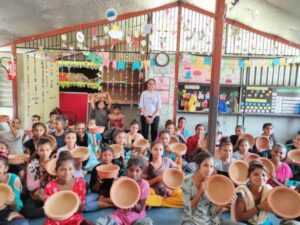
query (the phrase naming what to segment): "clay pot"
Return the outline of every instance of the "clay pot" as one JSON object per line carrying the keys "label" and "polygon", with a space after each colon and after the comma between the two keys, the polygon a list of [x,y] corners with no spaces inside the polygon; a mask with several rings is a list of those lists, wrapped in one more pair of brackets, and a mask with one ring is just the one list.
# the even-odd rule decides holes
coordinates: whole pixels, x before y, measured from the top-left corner
{"label": "clay pot", "polygon": [[0,123],[4,123],[8,121],[9,121],[9,116],[7,115],[0,115]]}
{"label": "clay pot", "polygon": [[52,159],[46,163],[45,168],[48,174],[52,176],[56,176],[57,175],[56,173],[56,169],[55,171],[56,166],[57,158],[54,158]]}
{"label": "clay pot", "polygon": [[275,167],[271,160],[262,157],[258,160],[261,161],[266,168],[268,172],[267,177],[268,175],[268,179],[272,178],[273,176],[274,173],[275,175]]}
{"label": "clay pot", "polygon": [[234,186],[232,182],[228,177],[221,175],[214,175],[210,177],[209,177],[207,181],[205,189],[205,193],[208,199],[212,202],[217,205],[226,205],[230,203],[232,199],[235,194],[235,190]]}
{"label": "clay pot", "polygon": [[172,136],[170,139],[169,144],[178,143],[179,142],[177,138]]}
{"label": "clay pot", "polygon": [[145,139],[141,138],[136,140],[135,140],[133,144],[133,147],[136,148],[142,148],[148,145],[149,145],[149,141]]}
{"label": "clay pot", "polygon": [[119,177],[118,176],[120,167],[116,165],[99,165],[101,166],[97,166],[96,169],[98,176],[101,179],[107,179]]}
{"label": "clay pot", "polygon": [[2,183],[0,183],[0,210],[4,208],[5,206],[6,208],[6,204],[5,204],[8,200],[9,195],[12,193],[12,190],[10,186],[6,184]]}
{"label": "clay pot", "polygon": [[248,165],[246,162],[239,160],[236,161],[230,164],[228,172],[229,174],[229,176],[234,183],[238,185],[244,184],[247,182],[248,176]]}
{"label": "clay pot", "polygon": [[117,159],[121,157],[123,153],[124,150],[122,145],[117,144],[113,144],[109,146],[113,149],[114,156],[114,159]]}
{"label": "clay pot", "polygon": [[8,157],[8,161],[10,165],[17,165],[25,163],[27,160],[28,162],[29,156],[30,155],[24,154],[17,154],[13,155],[9,155]]}
{"label": "clay pot", "polygon": [[131,208],[139,201],[141,193],[140,192],[140,188],[137,182],[134,180],[130,178],[126,177],[122,177],[115,181],[112,186],[110,192],[110,196],[113,203],[119,208],[123,209],[127,209]]}
{"label": "clay pot", "polygon": [[287,219],[291,219],[296,218],[300,216],[300,194],[298,193],[294,190],[288,187],[282,186],[281,186],[273,188],[274,189],[269,192],[267,199],[269,205],[272,210],[275,214],[279,216]]}
{"label": "clay pot", "polygon": [[97,126],[95,127],[89,127],[89,132],[92,134],[99,134],[97,133],[102,134],[104,132],[105,128],[106,127],[101,126]]}
{"label": "clay pot", "polygon": [[299,163],[300,163],[300,150],[290,150],[287,155],[289,159],[294,160],[294,162]]}
{"label": "clay pot", "polygon": [[255,145],[255,139],[253,135],[248,133],[243,133],[239,138],[239,139],[243,138],[247,139],[251,148]]}
{"label": "clay pot", "polygon": [[163,172],[162,176],[162,180],[165,186],[169,188],[170,189],[176,189],[180,188],[183,182],[184,178],[183,172],[178,169],[174,168],[171,168]]}
{"label": "clay pot", "polygon": [[175,154],[178,155],[183,155],[185,154],[187,150],[187,146],[185,144],[179,143],[174,143],[169,145],[169,150]]}
{"label": "clay pot", "polygon": [[72,156],[75,160],[83,162],[84,161],[88,159],[89,157],[89,151],[87,147],[77,147],[75,148],[70,151],[72,155]]}
{"label": "clay pot", "polygon": [[249,163],[255,160],[259,160],[260,158],[260,156],[256,154],[252,153],[247,153],[246,157],[244,159],[245,162]]}
{"label": "clay pot", "polygon": [[76,213],[80,205],[80,200],[78,196],[75,192],[71,191],[63,190],[65,191],[60,191],[50,196],[46,201],[44,207],[44,211],[46,216],[51,219],[61,221],[59,220],[64,220],[71,217],[74,213]]}
{"label": "clay pot", "polygon": [[258,151],[262,151],[268,149],[269,149],[269,138],[265,136],[260,136],[256,138],[255,144],[258,150]]}

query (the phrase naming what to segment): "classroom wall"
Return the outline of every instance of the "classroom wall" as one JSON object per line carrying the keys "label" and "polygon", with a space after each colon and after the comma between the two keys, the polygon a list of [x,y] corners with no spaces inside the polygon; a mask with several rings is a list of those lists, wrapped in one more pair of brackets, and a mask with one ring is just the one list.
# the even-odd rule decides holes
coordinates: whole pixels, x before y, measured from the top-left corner
{"label": "classroom wall", "polygon": [[26,128],[31,126],[31,116],[36,114],[41,116],[41,121],[46,122],[48,121],[49,114],[51,110],[59,105],[58,69],[57,64],[58,63],[46,60],[40,55],[37,52],[36,55],[30,54],[28,58],[26,54],[17,54],[18,72],[18,110],[19,116],[22,122],[22,127]]}

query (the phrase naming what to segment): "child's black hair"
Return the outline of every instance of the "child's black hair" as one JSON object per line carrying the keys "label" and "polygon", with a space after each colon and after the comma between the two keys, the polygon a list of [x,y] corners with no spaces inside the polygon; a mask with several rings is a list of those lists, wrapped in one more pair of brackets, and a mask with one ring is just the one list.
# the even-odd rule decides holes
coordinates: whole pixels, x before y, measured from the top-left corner
{"label": "child's black hair", "polygon": [[134,165],[140,167],[142,170],[144,167],[144,162],[142,158],[138,156],[137,157],[131,158],[129,160],[127,164],[127,167],[126,168],[128,169],[132,166]]}
{"label": "child's black hair", "polygon": [[178,122],[178,123],[182,120],[186,120],[186,118],[184,117],[179,117]]}
{"label": "child's black hair", "polygon": [[119,104],[114,104],[113,109],[113,110],[117,109],[121,110],[121,105]]}
{"label": "child's black hair", "polygon": [[172,120],[167,120],[165,124],[165,128],[167,128],[167,126],[172,125],[174,125],[175,127],[175,125]]}
{"label": "child's black hair", "polygon": [[7,168],[9,165],[8,158],[5,156],[0,156],[0,160]]}
{"label": "child's black hair", "polygon": [[167,134],[170,135],[168,131],[164,130],[163,130],[159,132],[159,136],[160,138],[163,134]]}
{"label": "child's black hair", "polygon": [[51,142],[48,138],[44,137],[43,137],[41,138],[40,138],[37,144],[37,149],[42,145],[47,144],[48,143],[51,147]]}
{"label": "child's black hair", "polygon": [[45,131],[44,134],[46,134],[47,130],[47,128],[45,124],[41,122],[36,122],[38,123],[34,123],[32,126],[32,131],[39,126],[42,126],[43,127]]}
{"label": "child's black hair", "polygon": [[124,130],[116,129],[114,133],[113,134],[113,139],[115,140],[116,137],[121,133],[125,133],[125,131]]}
{"label": "child's black hair", "polygon": [[195,126],[195,130],[199,127],[204,127],[204,128],[206,127],[202,124],[198,124]]}
{"label": "child's black hair", "polygon": [[135,124],[139,125],[139,122],[137,120],[133,119],[130,123],[130,127],[133,125],[137,125]]}
{"label": "child's black hair", "polygon": [[203,161],[207,159],[208,158],[212,158],[212,155],[209,153],[205,151],[201,151],[194,157],[193,161],[198,165],[201,165]]}
{"label": "child's black hair", "polygon": [[55,120],[59,122],[65,123],[66,121],[64,117],[60,115],[59,114]]}
{"label": "child's black hair", "polygon": [[267,128],[269,126],[275,127],[272,125],[274,124],[267,122],[269,123],[264,123],[263,125],[263,129]]}
{"label": "child's black hair", "polygon": [[248,173],[248,176],[249,178],[251,174],[254,170],[258,168],[262,170],[267,174],[268,174],[268,170],[267,169],[264,165],[264,164],[259,161],[255,160],[249,163]]}
{"label": "child's black hair", "polygon": [[75,164],[74,160],[70,152],[68,151],[64,151],[60,153],[58,158],[56,164],[55,170],[57,171],[60,166],[66,161],[71,161],[75,166]]}
{"label": "child's black hair", "polygon": [[151,154],[151,149],[157,144],[163,145],[161,144],[163,143],[156,141],[155,141],[151,143],[150,149],[149,160],[147,161],[151,162],[153,159],[152,152]]}
{"label": "child's black hair", "polygon": [[35,117],[36,119],[37,117],[39,122],[41,118],[40,116],[35,114],[36,115],[32,115],[32,119],[33,118]]}
{"label": "child's black hair", "polygon": [[245,127],[242,125],[238,125],[234,128],[236,129],[240,128],[241,130],[245,131]]}
{"label": "child's black hair", "polygon": [[113,150],[109,145],[105,144],[103,148],[101,150],[101,156],[104,152],[108,151],[112,153],[113,154],[114,154]]}

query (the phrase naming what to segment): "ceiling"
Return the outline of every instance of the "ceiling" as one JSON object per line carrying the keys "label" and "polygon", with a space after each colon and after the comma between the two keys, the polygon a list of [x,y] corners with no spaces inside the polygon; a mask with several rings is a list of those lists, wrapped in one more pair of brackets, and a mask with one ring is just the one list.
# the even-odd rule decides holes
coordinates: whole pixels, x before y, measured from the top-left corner
{"label": "ceiling", "polygon": [[[69,26],[77,25],[89,22],[98,21],[104,19],[105,11],[109,8],[114,7],[119,15],[157,7],[174,2],[178,2],[175,0],[87,0],[13,0],[8,1],[4,0],[0,0],[0,47],[22,37],[29,36],[46,32]],[[289,41],[300,44],[300,0],[240,0],[236,5],[227,11],[227,17],[245,24],[256,29],[270,33],[281,37]],[[184,2],[190,3],[208,11],[214,12],[215,4],[215,0],[184,0]],[[227,2],[234,2],[234,0],[227,0]]]}

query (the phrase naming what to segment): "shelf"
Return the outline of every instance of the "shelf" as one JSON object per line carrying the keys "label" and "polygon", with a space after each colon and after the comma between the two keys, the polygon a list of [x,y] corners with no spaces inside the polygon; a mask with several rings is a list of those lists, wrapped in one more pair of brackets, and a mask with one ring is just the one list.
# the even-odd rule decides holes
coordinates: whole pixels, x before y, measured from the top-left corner
{"label": "shelf", "polygon": [[[130,98],[129,100],[121,100],[117,101],[119,100],[113,100],[112,98],[112,104],[128,105],[132,105],[131,104]],[[139,102],[137,101],[133,101],[132,104],[134,105],[138,105]]]}
{"label": "shelf", "polygon": [[[209,114],[209,112],[201,111],[191,112],[182,110],[178,110],[176,111],[180,113],[184,113],[199,114]],[[219,113],[219,115],[242,115],[242,113]]]}

